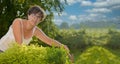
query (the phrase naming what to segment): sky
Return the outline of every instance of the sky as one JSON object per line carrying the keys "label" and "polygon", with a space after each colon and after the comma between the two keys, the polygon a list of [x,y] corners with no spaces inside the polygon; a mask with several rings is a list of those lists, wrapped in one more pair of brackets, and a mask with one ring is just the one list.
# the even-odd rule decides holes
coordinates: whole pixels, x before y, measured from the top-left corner
{"label": "sky", "polygon": [[[83,22],[86,21],[98,22],[99,21],[120,21],[120,0],[67,0],[68,5],[65,5],[65,9],[64,10],[60,16],[55,12],[54,14],[55,16],[54,20],[55,24],[59,25],[63,22],[66,22],[70,24]],[[63,2],[63,0],[60,1]]]}

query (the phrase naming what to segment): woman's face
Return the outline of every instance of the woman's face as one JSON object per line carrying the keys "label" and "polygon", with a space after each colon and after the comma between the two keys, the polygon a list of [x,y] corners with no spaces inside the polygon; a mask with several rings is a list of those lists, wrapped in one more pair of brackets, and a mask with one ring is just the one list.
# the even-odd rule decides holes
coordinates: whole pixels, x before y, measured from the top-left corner
{"label": "woman's face", "polygon": [[40,14],[31,14],[29,15],[28,16],[28,20],[30,20],[30,23],[35,26],[36,24],[37,26],[40,22],[41,18]]}

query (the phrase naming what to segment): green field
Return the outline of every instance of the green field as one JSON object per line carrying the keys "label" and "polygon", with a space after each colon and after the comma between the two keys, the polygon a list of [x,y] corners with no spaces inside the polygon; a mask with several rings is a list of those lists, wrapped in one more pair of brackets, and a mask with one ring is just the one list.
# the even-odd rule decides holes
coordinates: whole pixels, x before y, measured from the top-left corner
{"label": "green field", "polygon": [[[119,61],[120,55],[119,56],[120,52],[120,30],[114,29],[84,29],[80,30],[61,30],[61,35],[62,33],[63,39],[65,41],[60,41],[63,42],[69,46],[71,50],[71,52],[74,56],[75,64],[77,61],[77,64],[110,64],[109,62],[111,62],[111,63],[112,64],[119,64],[120,59]],[[91,59],[87,59],[83,61],[82,60],[83,58],[79,56],[84,56],[86,54],[90,54],[87,52],[86,51],[90,49],[95,48],[95,47],[97,48],[95,49],[94,49],[90,52],[91,56],[85,56],[90,58]],[[110,58],[111,57],[113,56],[117,58],[112,58],[114,59],[113,61],[112,63],[111,61],[113,60],[111,60],[107,59],[107,56],[105,55],[108,55],[111,54]],[[107,51],[107,52],[104,53],[104,51],[97,51],[95,50],[100,48],[99,47],[103,49]],[[101,62],[95,63],[95,61],[97,62],[96,58],[97,59],[101,59],[100,60],[98,60],[102,62],[100,63]],[[105,58],[103,61],[102,58]],[[116,61],[114,61],[114,60],[118,60]],[[93,57],[96,56],[98,57]],[[95,46],[99,46],[97,47]],[[101,55],[102,54],[104,55]]]}

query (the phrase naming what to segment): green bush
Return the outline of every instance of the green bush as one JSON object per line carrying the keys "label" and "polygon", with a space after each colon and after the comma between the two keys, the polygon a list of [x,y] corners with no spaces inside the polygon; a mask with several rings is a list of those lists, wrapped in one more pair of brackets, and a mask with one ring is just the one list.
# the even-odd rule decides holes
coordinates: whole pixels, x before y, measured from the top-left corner
{"label": "green bush", "polygon": [[101,31],[96,31],[95,33],[95,29],[92,33],[88,32],[86,33],[85,40],[86,42],[84,43],[94,46],[94,45],[97,46],[95,45],[99,46],[97,45],[101,46],[106,45],[108,42],[109,38],[110,38],[108,34],[103,32],[104,33],[100,33],[103,31],[99,32]]}
{"label": "green bush", "polygon": [[95,29],[84,29],[80,30],[63,30],[60,32],[60,36],[57,37],[57,40],[60,41],[60,42],[65,44],[69,46],[68,47],[72,50],[77,50],[75,49],[81,50],[79,49],[84,50],[86,50],[84,49],[90,46],[95,46],[93,45],[97,46],[96,45],[102,46],[106,46],[113,49],[120,49],[120,32],[115,29],[114,30],[108,29],[97,29],[99,30]]}
{"label": "green bush", "polygon": [[106,49],[102,47],[96,46],[93,47],[88,49],[83,53],[82,53],[76,62],[76,64],[120,64],[120,60],[117,56],[113,54],[109,51]]}
{"label": "green bush", "polygon": [[38,45],[34,45],[26,46],[25,45],[21,46],[16,45],[12,47],[7,50],[3,53],[0,53],[0,64],[70,64],[70,62],[66,52],[63,48],[58,48],[50,47],[52,48],[48,47],[41,47],[43,46],[39,47]]}
{"label": "green bush", "polygon": [[62,37],[58,36],[60,37],[56,39],[62,43],[66,44],[71,50],[76,49],[83,49],[84,50],[86,48],[87,44],[85,42],[85,36],[84,38],[85,34],[85,30],[81,30],[77,31],[73,30],[74,31],[70,30],[64,30],[60,32],[61,36]]}
{"label": "green bush", "polygon": [[105,45],[108,47],[114,49],[120,49],[120,32],[115,30],[109,30],[108,34],[110,37],[107,44]]}

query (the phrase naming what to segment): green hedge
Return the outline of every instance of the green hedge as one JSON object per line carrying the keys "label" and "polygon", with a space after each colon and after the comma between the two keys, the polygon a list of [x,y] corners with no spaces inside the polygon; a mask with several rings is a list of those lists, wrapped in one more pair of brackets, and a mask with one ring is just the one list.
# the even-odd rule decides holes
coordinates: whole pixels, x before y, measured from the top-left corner
{"label": "green hedge", "polygon": [[70,49],[71,50],[77,50],[75,49],[79,50],[83,50],[84,51],[87,47],[96,45],[103,46],[107,46],[108,48],[115,49],[120,49],[120,31],[116,29],[97,29],[99,30],[95,29],[84,29],[80,30],[61,30],[60,35],[62,36],[58,36],[57,39],[59,41],[62,43],[67,45]]}
{"label": "green hedge", "polygon": [[72,50],[75,49],[73,50],[78,49],[85,49],[87,45],[85,42],[85,30],[81,30],[77,31],[73,30],[64,30],[60,32],[61,37],[60,35],[57,39],[57,40],[64,44],[66,44],[70,49],[71,50]]}
{"label": "green hedge", "polygon": [[115,55],[106,49],[102,47],[97,46],[93,46],[93,47],[88,49],[83,53],[82,53],[76,62],[76,64],[120,64],[120,59]]}
{"label": "green hedge", "polygon": [[108,34],[110,37],[107,44],[105,45],[108,47],[114,49],[120,49],[120,32],[119,31],[110,29],[108,33]]}
{"label": "green hedge", "polygon": [[39,47],[38,45],[34,45],[26,46],[25,45],[21,46],[16,45],[12,47],[7,50],[3,53],[0,53],[0,64],[70,64],[70,61],[65,50],[62,48],[58,48],[50,47],[52,48],[48,47],[41,47],[43,46]]}

